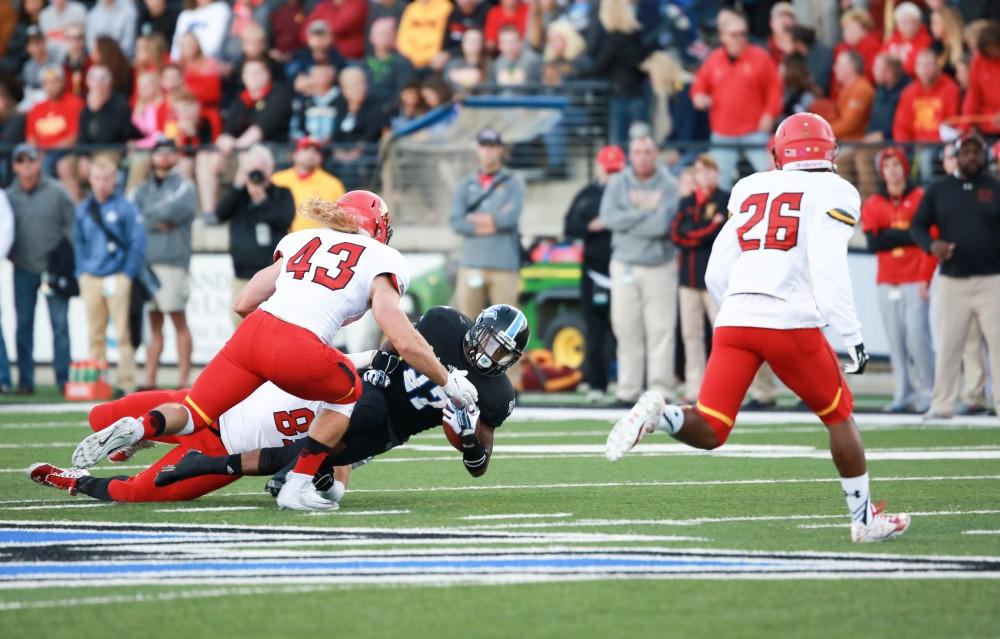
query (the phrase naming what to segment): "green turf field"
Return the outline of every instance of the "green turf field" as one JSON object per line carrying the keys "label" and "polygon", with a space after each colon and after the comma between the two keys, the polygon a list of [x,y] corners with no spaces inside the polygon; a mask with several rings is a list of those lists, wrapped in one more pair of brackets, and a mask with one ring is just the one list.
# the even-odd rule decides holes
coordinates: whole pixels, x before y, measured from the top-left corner
{"label": "green turf field", "polygon": [[[87,433],[79,413],[0,414],[0,637],[286,637],[316,633],[373,637],[693,637],[853,637],[878,631],[888,636],[1000,637],[1000,420],[934,425],[881,424],[863,427],[876,498],[914,515],[908,535],[883,545],[850,545],[846,509],[826,448],[825,432],[819,424],[740,423],[725,448],[711,455],[681,448],[668,438],[654,435],[623,461],[610,465],[601,453],[608,420],[514,421],[497,431],[497,452],[484,479],[471,480],[440,432],[427,433],[356,471],[340,512],[317,515],[279,512],[262,489],[264,478],[248,478],[193,503],[109,505],[32,484],[22,470],[35,460],[67,465],[74,444]],[[98,465],[94,474],[133,473],[166,451],[162,446],[135,457],[124,470]]]}

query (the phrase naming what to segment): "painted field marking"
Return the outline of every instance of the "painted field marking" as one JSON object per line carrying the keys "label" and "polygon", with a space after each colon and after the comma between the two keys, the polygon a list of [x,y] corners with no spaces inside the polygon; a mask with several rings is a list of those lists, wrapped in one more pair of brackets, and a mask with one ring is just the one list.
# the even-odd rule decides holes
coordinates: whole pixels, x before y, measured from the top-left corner
{"label": "painted field marking", "polygon": [[412,510],[406,509],[372,510],[368,511],[362,511],[342,510],[330,511],[315,511],[308,514],[314,515],[332,515],[341,517],[344,516],[371,516],[394,515],[399,515],[410,514]]}
{"label": "painted field marking", "polygon": [[527,519],[563,518],[572,517],[573,513],[512,513],[510,514],[473,515],[458,517],[459,520],[470,520],[474,521],[485,520]]}
{"label": "painted field marking", "polygon": [[963,534],[968,535],[1000,535],[1000,529],[995,529],[991,530],[987,529],[981,530],[971,530],[963,531],[962,535]]}
{"label": "painted field marking", "polygon": [[71,509],[90,508],[116,505],[114,502],[93,502],[89,501],[82,503],[50,504],[46,505],[20,506],[12,506],[0,508],[3,511],[23,511],[46,510]]}
{"label": "painted field marking", "polygon": [[230,506],[228,507],[191,507],[169,508],[157,509],[153,512],[174,513],[210,512],[239,511],[261,510],[261,506]]}

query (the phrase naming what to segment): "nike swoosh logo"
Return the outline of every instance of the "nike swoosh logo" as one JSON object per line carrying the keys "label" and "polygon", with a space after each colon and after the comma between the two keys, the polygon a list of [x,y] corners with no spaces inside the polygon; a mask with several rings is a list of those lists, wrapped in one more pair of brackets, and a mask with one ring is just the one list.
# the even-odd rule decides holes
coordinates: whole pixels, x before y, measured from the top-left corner
{"label": "nike swoosh logo", "polygon": [[103,447],[114,435],[113,433],[102,440],[99,440],[99,445]]}

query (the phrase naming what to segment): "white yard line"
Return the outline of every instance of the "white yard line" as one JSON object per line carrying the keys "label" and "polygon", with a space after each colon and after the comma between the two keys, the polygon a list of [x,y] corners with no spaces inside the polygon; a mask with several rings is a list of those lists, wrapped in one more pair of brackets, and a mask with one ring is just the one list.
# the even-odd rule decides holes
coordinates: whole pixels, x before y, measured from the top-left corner
{"label": "white yard line", "polygon": [[512,513],[510,514],[473,515],[458,517],[459,520],[469,520],[473,521],[494,520],[519,519],[536,519],[559,518],[565,518],[572,517],[573,513]]}
{"label": "white yard line", "polygon": [[73,509],[90,508],[114,506],[115,502],[93,502],[90,501],[82,503],[50,504],[46,505],[22,506],[14,506],[0,507],[0,511],[23,511],[46,510]]}
{"label": "white yard line", "polygon": [[260,506],[233,506],[229,507],[191,507],[169,508],[157,509],[153,512],[172,513],[212,512],[237,511],[244,511],[257,510],[261,508]]}
{"label": "white yard line", "polygon": [[979,529],[975,530],[971,530],[963,531],[962,535],[963,534],[968,535],[1000,535],[1000,529],[996,529],[992,530],[988,529]]}

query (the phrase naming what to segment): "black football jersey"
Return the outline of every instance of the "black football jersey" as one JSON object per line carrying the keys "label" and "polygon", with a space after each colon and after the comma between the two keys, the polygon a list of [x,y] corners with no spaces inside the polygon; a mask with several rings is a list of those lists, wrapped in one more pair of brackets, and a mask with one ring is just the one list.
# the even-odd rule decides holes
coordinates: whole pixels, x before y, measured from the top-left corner
{"label": "black football jersey", "polygon": [[[472,320],[450,307],[434,307],[427,312],[415,326],[429,343],[440,360],[449,370],[454,368],[468,370],[468,378],[479,391],[478,406],[481,412],[480,422],[498,428],[509,416],[515,404],[514,388],[506,375],[492,376],[482,375],[467,362],[463,353],[463,338],[472,325]],[[449,400],[441,388],[403,361],[392,374],[389,386],[386,390],[392,427],[398,437],[403,438],[443,424],[442,410]]]}

